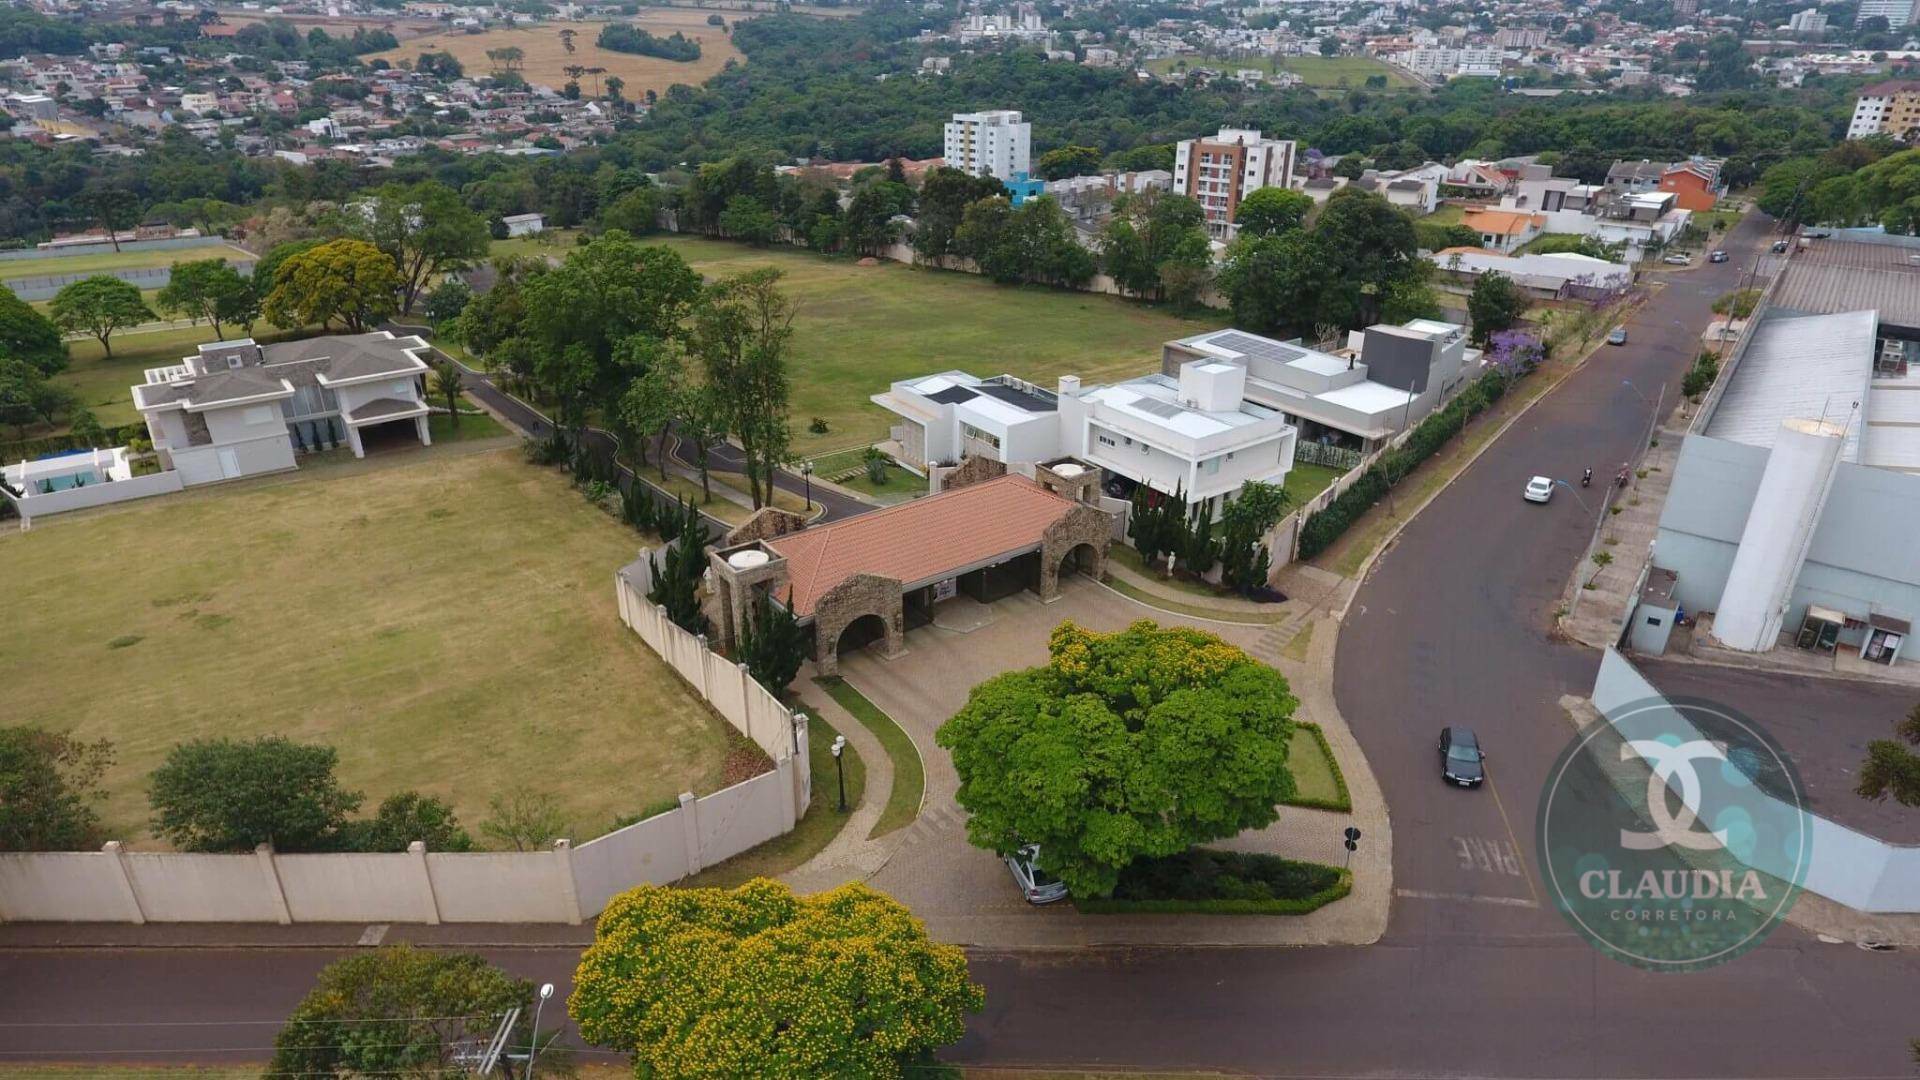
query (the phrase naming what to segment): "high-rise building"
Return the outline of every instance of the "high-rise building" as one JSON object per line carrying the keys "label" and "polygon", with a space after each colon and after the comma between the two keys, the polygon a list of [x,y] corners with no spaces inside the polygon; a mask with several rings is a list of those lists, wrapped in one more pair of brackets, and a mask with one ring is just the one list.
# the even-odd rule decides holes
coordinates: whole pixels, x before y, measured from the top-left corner
{"label": "high-rise building", "polygon": [[1215,137],[1183,140],[1177,144],[1173,189],[1196,200],[1203,208],[1210,231],[1217,239],[1232,236],[1234,216],[1241,201],[1250,193],[1264,187],[1288,187],[1294,170],[1296,144],[1293,140],[1264,139],[1260,130],[1222,128]]}
{"label": "high-rise building", "polygon": [[1892,80],[1863,87],[1860,91],[1847,133],[1847,139],[1857,139],[1883,133],[1905,142],[1920,144],[1920,80]]}
{"label": "high-rise building", "polygon": [[1856,28],[1869,19],[1875,17],[1885,17],[1890,28],[1898,29],[1914,21],[1916,14],[1920,14],[1920,4],[1913,0],[1861,0],[1858,10],[1855,24]]}
{"label": "high-rise building", "polygon": [[1808,8],[1796,13],[1789,18],[1788,27],[1792,33],[1808,35],[1818,35],[1826,30],[1828,23],[1827,17],[1816,8]]}
{"label": "high-rise building", "polygon": [[945,125],[944,156],[947,165],[976,176],[990,176],[1006,181],[1031,172],[1030,149],[1031,127],[1017,110],[995,110],[979,112],[954,114],[952,121]]}

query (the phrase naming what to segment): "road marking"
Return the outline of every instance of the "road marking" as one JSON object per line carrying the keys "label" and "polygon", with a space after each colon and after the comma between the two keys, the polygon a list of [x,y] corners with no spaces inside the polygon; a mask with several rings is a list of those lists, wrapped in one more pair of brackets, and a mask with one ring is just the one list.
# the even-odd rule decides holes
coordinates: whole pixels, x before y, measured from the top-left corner
{"label": "road marking", "polygon": [[390,924],[373,924],[366,927],[357,944],[361,947],[379,947],[390,929]]}
{"label": "road marking", "polygon": [[[1493,778],[1489,775],[1487,782],[1487,787],[1494,797],[1498,811],[1507,830],[1510,843],[1517,852],[1518,846],[1517,839]],[[1530,874],[1523,871],[1521,875],[1526,882],[1530,895],[1537,905],[1539,897]]]}
{"label": "road marking", "polygon": [[1395,896],[1400,898],[1445,901],[1483,903],[1534,909],[1539,907],[1538,903],[1530,899],[1513,897],[1483,896],[1470,894],[1448,893],[1400,888],[1395,890]]}
{"label": "road marking", "polygon": [[1452,840],[1461,869],[1476,870],[1491,873],[1502,873],[1508,876],[1524,876],[1517,849],[1510,841],[1472,837],[1454,836]]}

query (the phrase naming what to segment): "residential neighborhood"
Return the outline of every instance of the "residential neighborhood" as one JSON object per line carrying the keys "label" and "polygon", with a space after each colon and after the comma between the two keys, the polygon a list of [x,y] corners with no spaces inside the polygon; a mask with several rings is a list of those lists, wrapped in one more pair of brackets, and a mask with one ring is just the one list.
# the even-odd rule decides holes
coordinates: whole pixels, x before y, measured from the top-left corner
{"label": "residential neighborhood", "polygon": [[0,552],[10,596],[0,649],[0,1071],[30,1076],[1139,1077],[1882,1077],[1920,1068],[1911,1004],[1920,938],[1920,571],[1907,542],[1920,501],[1920,153],[1910,129],[1920,30],[1911,2],[1578,4],[952,0],[696,4],[22,0],[0,8]]}

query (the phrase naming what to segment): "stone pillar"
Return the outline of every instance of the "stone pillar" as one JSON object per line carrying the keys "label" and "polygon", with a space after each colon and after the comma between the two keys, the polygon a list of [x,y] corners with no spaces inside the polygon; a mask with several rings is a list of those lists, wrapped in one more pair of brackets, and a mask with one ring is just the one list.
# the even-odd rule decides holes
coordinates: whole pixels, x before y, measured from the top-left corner
{"label": "stone pillar", "polygon": [[418,890],[424,914],[423,921],[430,925],[438,925],[441,921],[438,910],[437,897],[434,890],[428,865],[426,847],[422,841],[409,842],[407,853],[410,857],[417,875]]}
{"label": "stone pillar", "polygon": [[111,860],[116,881],[128,912],[128,921],[137,924],[145,924],[147,920],[129,871],[126,866],[121,841],[108,841],[103,846],[103,853]]}
{"label": "stone pillar", "polygon": [[682,792],[679,797],[680,819],[682,827],[683,844],[687,862],[687,873],[690,877],[704,868],[700,850],[697,803],[696,797],[691,792]]}
{"label": "stone pillar", "polygon": [[259,866],[264,886],[272,900],[275,914],[278,922],[284,925],[291,924],[293,921],[281,882],[278,876],[274,851],[270,844],[262,843],[255,848],[256,859]]}
{"label": "stone pillar", "polygon": [[885,641],[886,649],[885,658],[890,660],[905,654],[904,639],[904,611],[898,608],[885,618]]}
{"label": "stone pillar", "polygon": [[1059,598],[1058,578],[1060,559],[1050,557],[1043,547],[1041,555],[1038,587],[1037,592],[1044,603],[1051,603]]}
{"label": "stone pillar", "polygon": [[569,925],[580,925],[583,919],[572,867],[571,843],[569,839],[561,838],[553,841],[551,850],[556,874],[556,885],[562,898],[562,904]]}

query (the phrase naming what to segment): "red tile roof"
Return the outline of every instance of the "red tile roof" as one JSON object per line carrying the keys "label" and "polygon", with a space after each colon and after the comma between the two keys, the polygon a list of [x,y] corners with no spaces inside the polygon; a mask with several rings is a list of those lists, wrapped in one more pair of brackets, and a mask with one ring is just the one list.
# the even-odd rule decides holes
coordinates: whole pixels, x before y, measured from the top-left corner
{"label": "red tile roof", "polygon": [[795,615],[810,618],[821,596],[857,574],[869,573],[913,584],[1038,545],[1045,529],[1068,513],[1077,504],[1020,475],[1008,475],[831,524],[814,527],[764,542],[787,561]]}

